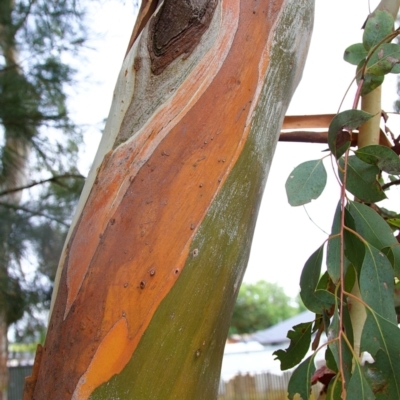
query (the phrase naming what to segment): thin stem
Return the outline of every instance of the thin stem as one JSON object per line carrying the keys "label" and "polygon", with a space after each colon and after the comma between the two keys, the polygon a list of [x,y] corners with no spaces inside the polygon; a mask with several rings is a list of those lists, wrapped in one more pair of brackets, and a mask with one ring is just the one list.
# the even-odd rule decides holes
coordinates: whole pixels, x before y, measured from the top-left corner
{"label": "thin stem", "polygon": [[355,300],[371,311],[372,311],[368,304],[363,301],[360,297],[358,297],[351,293],[346,291],[344,291],[344,293],[346,296],[351,298]]}
{"label": "thin stem", "polygon": [[344,250],[344,241],[345,219],[346,195],[347,170],[349,151],[347,150],[345,154],[343,177],[341,188],[340,198],[341,206],[341,215],[340,238],[340,282],[340,307],[339,330],[339,367],[340,373],[342,377],[342,395],[346,393],[346,384],[344,372],[343,367],[343,350],[342,345],[341,336],[343,332],[343,311],[344,297],[343,293],[344,281],[344,265],[345,261]]}
{"label": "thin stem", "polygon": [[342,107],[344,101],[348,94],[353,83],[356,79],[355,77],[354,77],[348,86],[344,95],[342,98],[341,102],[338,109],[337,113],[338,115]]}
{"label": "thin stem", "polygon": [[361,241],[366,245],[368,245],[368,242],[358,233],[352,229],[346,226],[345,225],[344,229],[353,234]]}
{"label": "thin stem", "polygon": [[382,186],[382,190],[385,190],[391,187],[391,186],[398,185],[400,184],[400,179],[396,179],[398,180],[395,180],[391,182],[387,183],[383,185]]}
{"label": "thin stem", "polygon": [[324,234],[329,235],[329,234],[322,229],[312,218],[308,212],[306,207],[305,206],[304,204],[303,206],[304,210],[309,219],[318,229],[324,233]]}
{"label": "thin stem", "polygon": [[353,103],[353,109],[357,109],[358,107],[359,99],[360,101],[362,87],[364,83],[364,78],[361,78],[358,84],[358,85],[355,97]]}

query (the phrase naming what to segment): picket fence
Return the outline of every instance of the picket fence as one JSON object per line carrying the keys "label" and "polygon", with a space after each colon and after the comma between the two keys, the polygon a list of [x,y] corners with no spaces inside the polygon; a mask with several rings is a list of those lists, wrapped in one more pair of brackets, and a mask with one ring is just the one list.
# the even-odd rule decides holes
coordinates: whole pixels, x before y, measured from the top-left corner
{"label": "picket fence", "polygon": [[[291,376],[291,372],[287,372],[281,375],[277,375],[269,373],[253,374],[239,374],[237,375],[227,382],[221,380],[219,388],[219,393],[218,400],[287,400],[287,388]],[[321,390],[321,385],[315,385],[310,396],[310,400],[317,399]]]}

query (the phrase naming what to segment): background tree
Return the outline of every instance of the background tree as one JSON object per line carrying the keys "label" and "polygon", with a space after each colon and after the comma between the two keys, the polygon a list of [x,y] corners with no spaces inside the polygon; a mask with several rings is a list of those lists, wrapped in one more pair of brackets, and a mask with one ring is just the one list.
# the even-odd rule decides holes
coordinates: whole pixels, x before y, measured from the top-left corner
{"label": "background tree", "polygon": [[[0,239],[0,399],[4,398],[6,382],[7,332],[9,326],[27,316],[16,326],[17,338],[36,331],[41,310],[48,308],[52,282],[72,210],[82,186],[83,179],[76,167],[78,147],[82,140],[81,131],[72,122],[69,116],[66,101],[66,85],[73,83],[74,70],[66,61],[67,55],[74,57],[87,36],[84,24],[84,11],[77,0],[1,0],[0,6]],[[25,261],[29,254],[39,262],[36,270]],[[22,192],[22,188],[32,188],[28,191]]]}
{"label": "background tree", "polygon": [[233,313],[229,334],[235,334],[250,333],[267,328],[281,321],[291,317],[304,310],[304,307],[284,293],[284,289],[275,284],[261,280],[255,283],[242,283]]}

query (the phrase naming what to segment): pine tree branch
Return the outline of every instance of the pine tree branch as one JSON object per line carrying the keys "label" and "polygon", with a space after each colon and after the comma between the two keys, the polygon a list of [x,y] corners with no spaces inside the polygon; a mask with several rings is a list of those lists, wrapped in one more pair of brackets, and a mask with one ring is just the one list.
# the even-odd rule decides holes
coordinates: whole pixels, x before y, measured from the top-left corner
{"label": "pine tree branch", "polygon": [[14,29],[14,35],[16,34],[25,23],[29,15],[30,15],[33,4],[36,3],[37,0],[30,0],[24,16],[15,24]]}
{"label": "pine tree branch", "polygon": [[41,185],[45,183],[52,182],[59,184],[61,184],[59,180],[71,178],[81,179],[85,179],[87,178],[82,175],[78,174],[65,174],[63,175],[55,176],[51,178],[39,181],[34,181],[26,185],[21,186],[5,190],[0,192],[0,196],[4,196],[13,193],[39,185]]}
{"label": "pine tree branch", "polygon": [[0,201],[0,205],[4,207],[12,209],[18,211],[18,210],[23,211],[33,216],[43,217],[56,222],[68,228],[69,224],[64,222],[63,220],[59,219],[47,214],[37,211],[31,210],[27,208],[22,206],[9,203],[3,202]]}

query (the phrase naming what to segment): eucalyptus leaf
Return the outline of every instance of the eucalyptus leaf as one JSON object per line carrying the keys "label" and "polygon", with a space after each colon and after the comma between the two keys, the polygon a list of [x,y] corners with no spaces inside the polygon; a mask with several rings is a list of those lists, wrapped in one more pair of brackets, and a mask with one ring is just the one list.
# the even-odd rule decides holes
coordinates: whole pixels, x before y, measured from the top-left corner
{"label": "eucalyptus leaf", "polygon": [[315,373],[314,356],[310,356],[297,367],[293,373],[290,379],[288,386],[288,396],[290,400],[293,400],[296,394],[298,394],[304,399],[308,399],[310,394],[311,388],[311,376]]}
{"label": "eucalyptus leaf", "polygon": [[368,53],[368,51],[367,51],[362,43],[358,43],[350,46],[345,50],[344,55],[344,60],[350,63],[350,64],[357,65],[367,57]]}
{"label": "eucalyptus leaf", "polygon": [[375,10],[374,13],[369,16],[366,22],[363,35],[363,43],[366,50],[370,50],[374,46],[380,43],[386,36],[390,35],[393,31],[394,21],[393,16],[389,12],[382,10]]}
{"label": "eucalyptus leaf", "polygon": [[[385,194],[377,180],[377,176],[379,172],[379,168],[373,165],[367,164],[355,156],[350,156],[348,159],[346,186],[347,190],[359,199],[368,203],[376,203],[386,198]],[[339,169],[339,176],[343,183],[343,178],[344,160],[341,158],[339,162],[341,169]]]}
{"label": "eucalyptus leaf", "polygon": [[327,339],[330,343],[331,342],[328,346],[331,351],[334,358],[337,366],[339,367],[340,366],[339,345],[339,340],[337,339],[339,335],[339,318],[337,309],[335,309],[334,314],[329,327],[327,335]]}
{"label": "eucalyptus leaf", "polygon": [[361,339],[361,351],[366,351],[372,355],[370,356],[375,357],[378,351],[382,350],[392,358],[392,363],[396,371],[400,371],[400,330],[397,324],[386,319],[375,312],[371,308],[366,308],[367,316],[364,326]]}
{"label": "eucalyptus leaf", "polygon": [[366,74],[377,75],[384,75],[390,73],[396,65],[400,64],[400,45],[393,43],[384,43],[377,48],[367,63]]}
{"label": "eucalyptus leaf", "polygon": [[327,394],[326,396],[326,400],[343,400],[342,397],[342,381],[339,374],[329,383]]}
{"label": "eucalyptus leaf", "polygon": [[383,75],[379,75],[365,74],[364,79],[364,80],[361,91],[361,95],[364,96],[370,93],[377,88],[382,85],[382,84],[384,80],[384,76]]}
{"label": "eucalyptus leaf", "polygon": [[375,396],[363,373],[361,365],[357,362],[355,362],[354,372],[347,386],[347,399],[368,400],[375,400]]}
{"label": "eucalyptus leaf", "polygon": [[332,120],[329,127],[328,136],[328,142],[329,148],[332,153],[337,159],[343,155],[350,146],[351,142],[351,131],[358,128],[372,117],[372,115],[361,110],[346,110],[336,115]]}
{"label": "eucalyptus leaf", "polygon": [[322,246],[314,252],[307,261],[303,269],[300,280],[300,296],[305,306],[310,310],[318,314],[322,314],[324,310],[329,308],[336,302],[333,294],[327,291],[317,290],[320,278],[323,255],[323,246]]}
{"label": "eucalyptus leaf", "polygon": [[[357,273],[358,274],[361,269],[364,258],[365,252],[365,245],[360,239],[353,231],[357,233],[357,228],[354,219],[348,209],[346,207],[345,214],[345,226],[352,230],[345,229],[344,234],[345,255],[350,261],[353,265]],[[349,204],[353,204],[350,201]]]}
{"label": "eucalyptus leaf", "polygon": [[400,218],[390,218],[385,221],[390,225],[390,226],[396,228],[394,229],[399,229],[400,227]]}
{"label": "eucalyptus leaf", "polygon": [[368,304],[373,310],[386,319],[394,323],[398,320],[394,308],[394,276],[393,269],[389,261],[385,255],[373,246],[367,246],[363,265],[361,271],[359,281],[361,296],[364,302]]}
{"label": "eucalyptus leaf", "polygon": [[325,352],[325,357],[326,365],[330,370],[337,373],[338,372],[338,368],[335,359],[331,350],[328,345]]}
{"label": "eucalyptus leaf", "polygon": [[307,323],[302,323],[295,326],[288,332],[287,336],[290,340],[290,346],[285,350],[276,350],[273,354],[280,362],[282,371],[292,368],[301,362],[307,353],[310,347],[311,339],[311,334],[313,322],[309,322]]}
{"label": "eucalyptus leaf", "polygon": [[319,197],[323,191],[325,187],[327,179],[327,174],[324,166],[322,160],[311,160],[301,164],[294,169],[288,178],[285,186],[288,199],[290,205],[295,206],[303,205],[312,201],[311,200]]}
{"label": "eucalyptus leaf", "polygon": [[371,385],[375,391],[377,400],[395,400],[399,399],[400,390],[399,389],[400,384],[399,371],[394,368],[391,364],[393,359],[380,349],[375,356],[375,362],[367,366],[370,372],[369,376],[371,378]]}
{"label": "eucalyptus leaf", "polygon": [[344,281],[345,287],[345,291],[347,292],[351,292],[357,279],[357,272],[354,265],[352,264],[351,263],[347,270],[345,278],[345,283]]}
{"label": "eucalyptus leaf", "polygon": [[340,234],[341,228],[341,218],[342,214],[340,201],[338,202],[335,213],[331,230],[331,234],[328,242],[327,251],[327,269],[330,276],[333,282],[336,283],[339,281],[340,277],[341,247],[341,240],[340,236],[333,237]]}
{"label": "eucalyptus leaf", "polygon": [[377,395],[377,399],[385,399],[396,400],[400,399],[400,337],[400,330],[396,323],[392,323],[381,316],[367,308],[367,318],[364,325],[361,340],[361,351],[367,351],[375,358],[375,363],[366,366],[366,376]]}
{"label": "eucalyptus leaf", "polygon": [[[343,326],[347,339],[350,344],[350,345],[354,347],[354,337],[353,326],[350,315],[349,306],[348,304],[344,304],[342,311]],[[346,276],[346,280],[350,277]]]}
{"label": "eucalyptus leaf", "polygon": [[391,71],[392,74],[399,74],[400,72],[400,64],[396,64]]}
{"label": "eucalyptus leaf", "polygon": [[357,202],[349,202],[347,207],[354,221],[357,232],[369,243],[376,248],[380,250],[386,247],[390,247],[393,245],[397,245],[398,243],[391,229],[384,219],[374,210],[370,207],[364,204]]}
{"label": "eucalyptus leaf", "polygon": [[379,169],[393,175],[400,175],[400,159],[398,155],[391,149],[385,146],[377,145],[370,145],[358,149],[355,153],[358,158],[367,163],[378,166]]}
{"label": "eucalyptus leaf", "polygon": [[382,253],[384,253],[390,262],[394,270],[394,273],[397,278],[400,279],[400,243],[398,243],[390,247],[386,247],[382,249]]}

